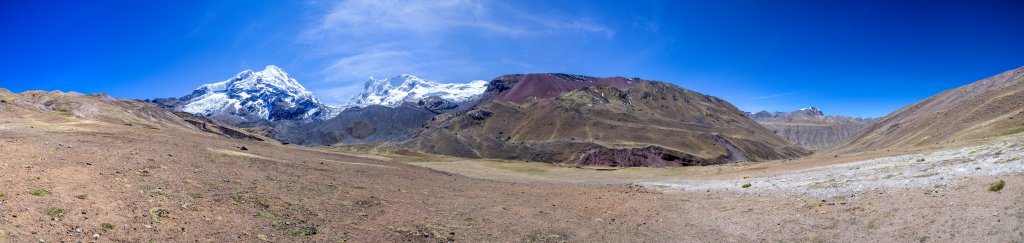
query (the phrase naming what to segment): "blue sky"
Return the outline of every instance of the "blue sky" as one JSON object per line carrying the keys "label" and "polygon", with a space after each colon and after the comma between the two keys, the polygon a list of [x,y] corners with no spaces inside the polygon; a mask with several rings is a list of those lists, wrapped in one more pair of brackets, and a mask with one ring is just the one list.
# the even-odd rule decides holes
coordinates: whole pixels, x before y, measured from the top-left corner
{"label": "blue sky", "polygon": [[601,76],[622,76],[667,81],[692,90],[724,98],[744,110],[789,110],[814,105],[828,113],[858,116],[880,116],[936,93],[1024,65],[1024,1],[515,1],[438,0],[434,1],[256,1],[0,1],[0,86],[17,92],[32,89],[107,93],[121,98],[181,97],[199,85],[224,80],[245,69],[260,69],[269,64],[279,65],[328,103],[339,103],[350,97],[369,76],[384,77],[407,73],[442,82],[464,82],[512,73],[561,72]]}

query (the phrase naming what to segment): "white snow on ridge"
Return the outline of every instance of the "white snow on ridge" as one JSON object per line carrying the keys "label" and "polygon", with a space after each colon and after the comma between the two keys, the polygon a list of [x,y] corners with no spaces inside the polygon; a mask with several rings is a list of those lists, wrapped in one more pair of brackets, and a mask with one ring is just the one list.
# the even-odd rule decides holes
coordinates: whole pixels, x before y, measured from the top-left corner
{"label": "white snow on ridge", "polygon": [[434,96],[455,102],[464,102],[476,100],[486,89],[488,81],[478,80],[467,83],[441,83],[422,79],[412,75],[405,74],[385,79],[375,79],[371,77],[366,83],[363,91],[349,99],[347,104],[339,106],[329,106],[323,103],[297,81],[277,66],[269,65],[264,70],[256,72],[249,70],[242,71],[230,79],[220,82],[202,85],[191,94],[180,99],[183,103],[175,109],[197,115],[232,120],[250,121],[265,120],[293,120],[306,122],[331,119],[348,107],[364,107],[370,105],[380,105],[396,107],[406,102],[417,102],[424,98]]}
{"label": "white snow on ridge", "polygon": [[[328,119],[330,114],[337,114],[329,107],[324,105],[309,91],[281,69],[273,65],[269,65],[264,70],[257,72],[246,70],[239,73],[232,78],[221,82],[203,85],[197,88],[181,108],[182,111],[199,115],[236,116],[245,120],[268,119]],[[299,109],[291,113],[275,113],[275,110]]]}
{"label": "white snow on ridge", "polygon": [[403,74],[394,77],[383,79],[376,79],[372,77],[366,82],[363,92],[350,98],[346,106],[356,106],[361,107],[371,105],[381,105],[395,107],[400,105],[405,102],[416,102],[426,97],[435,96],[448,100],[456,102],[462,102],[471,101],[477,99],[486,89],[488,82],[483,80],[477,80],[467,83],[441,83],[433,81],[425,80],[415,76],[407,74]]}

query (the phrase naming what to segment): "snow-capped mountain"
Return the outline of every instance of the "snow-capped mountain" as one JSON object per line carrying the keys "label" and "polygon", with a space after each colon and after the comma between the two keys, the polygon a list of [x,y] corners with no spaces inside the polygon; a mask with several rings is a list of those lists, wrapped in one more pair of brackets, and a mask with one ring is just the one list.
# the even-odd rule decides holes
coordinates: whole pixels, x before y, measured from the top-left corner
{"label": "snow-capped mountain", "polygon": [[372,77],[366,82],[363,92],[350,98],[346,106],[355,107],[363,107],[371,105],[380,105],[394,107],[401,105],[404,102],[416,102],[424,98],[435,96],[447,100],[459,103],[476,100],[486,89],[487,85],[487,81],[481,80],[477,80],[467,83],[440,83],[433,81],[425,80],[409,74],[403,74],[394,77],[383,79],[376,79]]}
{"label": "snow-capped mountain", "polygon": [[270,64],[264,70],[256,72],[249,70],[242,71],[232,78],[222,82],[203,85],[198,88],[190,95],[180,98],[181,103],[176,109],[190,113],[210,117],[243,121],[270,120],[297,120],[306,121],[327,119],[337,114],[337,110],[322,103],[309,91],[280,68]]}
{"label": "snow-capped mountain", "polygon": [[798,109],[798,112],[811,116],[822,116],[824,115],[822,111],[819,108],[812,106],[811,107],[803,108]]}

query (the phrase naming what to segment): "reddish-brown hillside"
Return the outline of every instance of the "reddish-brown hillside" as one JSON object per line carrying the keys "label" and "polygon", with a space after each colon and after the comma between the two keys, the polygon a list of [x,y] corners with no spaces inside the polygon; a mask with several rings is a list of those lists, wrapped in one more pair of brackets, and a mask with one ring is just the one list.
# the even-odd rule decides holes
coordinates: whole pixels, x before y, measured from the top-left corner
{"label": "reddish-brown hillside", "polygon": [[527,74],[503,76],[492,80],[480,103],[468,111],[438,116],[402,147],[434,153],[466,157],[512,159],[551,162],[565,162],[586,165],[634,166],[668,166],[713,164],[743,161],[759,161],[794,158],[807,154],[806,150],[796,147],[756,123],[726,101],[662,82],[617,77],[601,78],[562,74]]}

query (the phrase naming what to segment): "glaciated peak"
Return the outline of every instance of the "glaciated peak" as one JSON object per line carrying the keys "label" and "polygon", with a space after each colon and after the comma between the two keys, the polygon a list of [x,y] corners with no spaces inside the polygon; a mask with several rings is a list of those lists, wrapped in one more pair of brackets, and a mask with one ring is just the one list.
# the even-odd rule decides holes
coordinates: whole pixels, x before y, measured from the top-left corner
{"label": "glaciated peak", "polygon": [[823,116],[824,115],[822,111],[819,108],[812,106],[811,107],[803,108],[798,109],[798,113],[799,112],[811,115]]}
{"label": "glaciated peak", "polygon": [[266,119],[273,120],[293,120],[326,119],[333,113],[330,108],[323,104],[309,91],[279,67],[271,65],[258,72],[246,70],[225,81],[204,85],[195,90],[191,95],[184,97],[185,103],[181,108],[182,111],[201,115],[234,116],[246,120]]}
{"label": "glaciated peak", "polygon": [[474,100],[486,89],[487,81],[478,80],[468,83],[441,83],[423,79],[413,75],[407,74],[402,74],[393,77],[382,79],[377,79],[371,76],[366,83],[363,92],[353,97],[349,100],[348,106],[358,106],[381,105],[394,107],[400,105],[404,102],[415,102],[425,97],[435,96],[456,102],[462,102]]}

